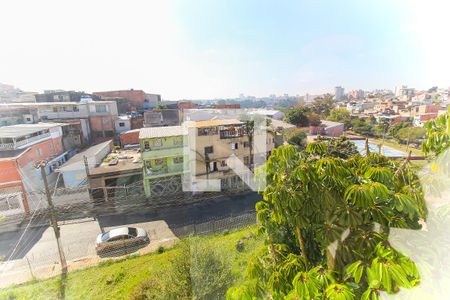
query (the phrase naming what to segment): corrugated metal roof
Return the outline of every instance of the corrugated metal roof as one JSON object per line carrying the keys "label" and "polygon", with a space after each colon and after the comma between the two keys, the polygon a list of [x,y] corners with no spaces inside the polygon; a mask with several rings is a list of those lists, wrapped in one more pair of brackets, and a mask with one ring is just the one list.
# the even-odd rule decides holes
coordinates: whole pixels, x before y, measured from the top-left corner
{"label": "corrugated metal roof", "polygon": [[139,139],[146,138],[153,138],[164,137],[175,136],[186,135],[187,133],[185,127],[181,126],[168,126],[164,127],[151,127],[141,128],[140,131],[139,135]]}

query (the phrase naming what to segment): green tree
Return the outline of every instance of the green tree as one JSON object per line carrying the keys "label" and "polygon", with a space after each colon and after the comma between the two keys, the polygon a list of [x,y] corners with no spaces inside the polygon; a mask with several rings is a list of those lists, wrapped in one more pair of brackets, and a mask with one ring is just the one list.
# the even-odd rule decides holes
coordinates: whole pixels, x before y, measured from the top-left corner
{"label": "green tree", "polygon": [[320,136],[315,140],[322,143],[327,147],[327,151],[326,155],[332,157],[347,159],[355,155],[359,154],[356,145],[351,140],[344,136],[338,137],[339,138],[325,137]]}
{"label": "green tree", "polygon": [[408,122],[397,122],[399,123],[395,123],[391,125],[390,125],[387,132],[389,136],[393,138],[397,138],[397,135],[400,129],[409,127],[412,125]]}
{"label": "green tree", "polygon": [[351,126],[351,117],[350,113],[347,109],[343,108],[333,108],[330,112],[330,114],[328,118],[328,120],[338,122],[344,123],[346,129],[350,128]]}
{"label": "green tree", "polygon": [[365,136],[372,136],[373,134],[373,125],[369,122],[366,120],[362,118],[356,118],[351,121],[352,127],[351,127],[354,132],[361,134]]}
{"label": "green tree", "polygon": [[[426,210],[422,191],[417,177],[407,165],[394,162],[381,155],[373,153],[366,157],[357,155],[346,160],[330,157],[325,144],[317,142],[308,145],[305,151],[301,152],[291,145],[275,149],[267,162],[266,171],[266,186],[263,199],[256,206],[260,234],[266,238],[267,247],[248,264],[246,274],[248,280],[241,285],[230,289],[227,294],[228,299],[251,299],[255,297],[278,299],[377,299],[381,291],[396,293],[400,287],[411,288],[420,282],[419,275],[413,262],[393,248],[388,241],[390,227],[420,229],[419,219],[426,217]],[[336,246],[335,254],[329,249],[330,243]]]}
{"label": "green tree", "polygon": [[310,126],[319,126],[321,123],[321,119],[319,114],[313,112],[309,112],[307,116],[308,118],[308,122]]}
{"label": "green tree", "polygon": [[179,246],[175,251],[178,251],[176,256],[171,260],[169,265],[164,271],[148,280],[142,282],[134,292],[131,299],[135,300],[154,299],[223,299],[227,290],[233,282],[233,278],[229,262],[226,258],[221,256],[215,249],[202,242],[197,238],[190,238],[181,242]]}
{"label": "green tree", "polygon": [[399,130],[396,135],[396,138],[400,141],[404,143],[415,143],[420,144],[422,141],[426,136],[427,131],[425,128],[421,127],[407,127]]}
{"label": "green tree", "polygon": [[325,94],[324,96],[318,97],[315,98],[313,104],[312,102],[311,110],[315,113],[325,118],[329,116],[331,111],[334,107],[334,104],[333,95],[329,94]]}
{"label": "green tree", "polygon": [[432,158],[436,158],[440,154],[450,147],[450,109],[449,107],[447,113],[442,115],[438,117],[434,120],[431,120],[425,123],[424,127],[427,131],[427,139],[423,141],[422,147],[423,151],[428,157]]}
{"label": "green tree", "polygon": [[283,134],[285,135],[285,139],[289,144],[294,145],[298,147],[298,149],[303,150],[306,148],[306,143],[307,135],[304,130],[297,128],[291,128],[293,129],[289,129]]}
{"label": "green tree", "polygon": [[298,127],[305,127],[309,125],[308,118],[308,114],[310,111],[310,109],[306,107],[302,106],[300,107],[296,107],[289,110],[286,114],[284,118],[285,121]]}

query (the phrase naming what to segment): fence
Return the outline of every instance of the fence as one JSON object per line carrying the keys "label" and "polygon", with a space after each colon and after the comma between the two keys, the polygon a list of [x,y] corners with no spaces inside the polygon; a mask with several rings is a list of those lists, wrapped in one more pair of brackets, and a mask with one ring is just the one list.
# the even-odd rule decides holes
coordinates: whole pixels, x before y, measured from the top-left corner
{"label": "fence", "polygon": [[[6,261],[0,264],[0,288],[13,284],[21,283],[35,278],[42,279],[60,274],[59,259],[58,252],[52,229],[48,227],[30,228],[23,237],[18,246],[13,248],[14,255],[7,254],[2,258]],[[83,223],[74,223],[61,227],[61,238],[66,258],[69,262],[71,269],[83,258],[90,258],[81,266],[86,267],[97,264],[99,260],[91,259],[97,255],[94,246],[96,233],[91,231],[97,226],[93,220],[87,220]],[[181,238],[191,235],[203,235],[245,227],[256,223],[256,213],[250,210],[239,215],[217,218],[213,218],[197,224],[193,219],[191,224],[184,224],[169,228],[176,237]],[[129,244],[124,239],[116,242],[116,246],[98,255],[103,258],[121,256],[130,254],[148,245],[148,240],[138,244]],[[75,234],[81,230],[85,232],[87,236],[82,239]],[[45,244],[45,250],[40,247],[33,247],[38,241]],[[148,231],[151,242],[153,237],[152,232]],[[164,243],[163,238],[155,243]],[[46,217],[38,216],[37,219]]]}
{"label": "fence", "polygon": [[179,237],[183,237],[191,235],[201,235],[208,234],[225,231],[226,230],[231,230],[251,225],[256,224],[256,213],[253,211],[236,216],[232,216],[224,218],[217,219],[213,219],[200,223],[190,224],[173,228],[172,229],[175,235]]}

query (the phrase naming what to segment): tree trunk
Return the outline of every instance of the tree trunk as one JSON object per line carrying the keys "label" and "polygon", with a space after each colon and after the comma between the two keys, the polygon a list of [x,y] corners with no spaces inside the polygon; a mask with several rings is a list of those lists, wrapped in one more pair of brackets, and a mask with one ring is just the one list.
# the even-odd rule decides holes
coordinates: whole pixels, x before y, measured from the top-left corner
{"label": "tree trunk", "polygon": [[327,248],[326,252],[327,262],[327,266],[328,270],[334,270],[335,266],[335,256],[334,258],[330,250]]}
{"label": "tree trunk", "polygon": [[300,248],[302,253],[301,253],[304,259],[307,271],[309,268],[309,263],[306,250],[305,244],[304,240],[302,236],[301,229],[300,225],[297,225],[296,229],[299,242]]}

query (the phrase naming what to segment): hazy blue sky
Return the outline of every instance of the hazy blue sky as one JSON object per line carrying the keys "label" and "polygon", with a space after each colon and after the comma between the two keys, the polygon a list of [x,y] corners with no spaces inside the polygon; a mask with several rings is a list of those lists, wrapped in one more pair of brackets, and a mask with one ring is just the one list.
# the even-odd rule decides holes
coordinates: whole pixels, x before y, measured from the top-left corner
{"label": "hazy blue sky", "polygon": [[449,87],[450,83],[449,35],[450,29],[448,23],[449,1],[397,1],[393,0],[353,1],[281,1],[247,0],[124,1],[54,1],[50,0],[28,1],[0,1],[0,82],[13,84],[27,90],[62,89],[93,91],[134,88],[162,94],[164,99],[234,97],[241,93],[251,95],[320,93],[329,91],[337,84],[349,89],[391,88],[395,85],[404,84],[419,88],[427,88],[433,85]]}

